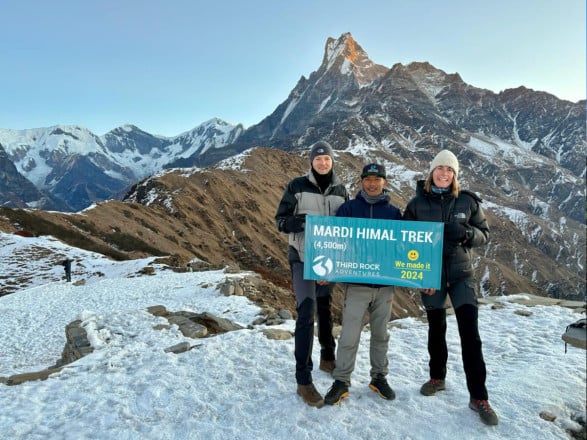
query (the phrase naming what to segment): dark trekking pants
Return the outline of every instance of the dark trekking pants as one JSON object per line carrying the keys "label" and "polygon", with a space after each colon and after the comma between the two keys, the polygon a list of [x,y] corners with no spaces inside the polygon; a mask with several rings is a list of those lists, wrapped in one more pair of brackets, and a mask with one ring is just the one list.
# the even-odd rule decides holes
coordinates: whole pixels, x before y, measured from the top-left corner
{"label": "dark trekking pants", "polygon": [[473,399],[488,400],[488,394],[485,386],[486,376],[486,370],[482,350],[482,343],[478,328],[478,317],[477,294],[473,280],[465,279],[442,289],[433,295],[422,295],[422,301],[426,309],[429,323],[428,338],[428,349],[430,356],[430,377],[436,379],[444,379],[446,375],[446,367],[448,355],[446,340],[446,317],[445,302],[448,295],[455,310],[461,346],[463,366],[470,395]]}
{"label": "dark trekking pants", "polygon": [[332,333],[333,325],[332,314],[331,309],[333,284],[323,285],[316,284],[317,319],[318,323],[318,338],[321,348],[321,359],[330,361],[335,360],[335,341]]}
{"label": "dark trekking pants", "polygon": [[303,275],[303,263],[299,261],[290,261],[292,276],[293,290],[296,297],[296,307],[297,315],[294,340],[296,345],[294,351],[296,362],[296,380],[298,384],[305,385],[312,383],[312,377],[311,373],[313,368],[312,355],[314,335],[314,323],[316,312],[318,312],[318,335],[321,346],[321,354],[324,359],[334,360],[335,344],[332,334],[332,320],[330,308],[332,287],[328,286],[318,286],[314,280],[304,280]]}

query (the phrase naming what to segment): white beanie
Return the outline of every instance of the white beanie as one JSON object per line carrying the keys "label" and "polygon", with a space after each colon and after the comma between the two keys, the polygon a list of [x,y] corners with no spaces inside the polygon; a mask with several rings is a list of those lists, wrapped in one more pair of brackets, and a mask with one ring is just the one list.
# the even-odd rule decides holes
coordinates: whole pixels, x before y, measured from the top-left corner
{"label": "white beanie", "polygon": [[447,150],[441,150],[435,157],[431,163],[430,168],[431,173],[436,167],[441,166],[447,166],[453,169],[456,178],[458,178],[459,170],[459,163],[457,158],[451,151]]}

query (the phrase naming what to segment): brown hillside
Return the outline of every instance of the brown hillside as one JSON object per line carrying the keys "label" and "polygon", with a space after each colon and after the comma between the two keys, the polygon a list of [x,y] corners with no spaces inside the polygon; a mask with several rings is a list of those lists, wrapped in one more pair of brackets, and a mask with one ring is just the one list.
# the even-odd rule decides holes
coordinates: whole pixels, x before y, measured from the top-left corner
{"label": "brown hillside", "polygon": [[[242,269],[255,271],[276,286],[269,295],[271,305],[295,310],[295,302],[290,289],[290,273],[286,257],[287,237],[277,232],[273,218],[284,189],[290,178],[307,173],[309,164],[306,155],[296,155],[273,149],[255,149],[245,157],[236,170],[228,166],[216,169],[190,170],[176,170],[148,179],[137,186],[136,192],[148,195],[149,203],[107,201],[81,213],[69,214],[55,212],[0,209],[0,230],[7,232],[26,230],[36,235],[52,235],[73,246],[98,252],[118,260],[157,255],[179,269],[185,269],[188,262],[196,258],[216,268],[235,263]],[[419,315],[418,306],[408,293],[397,295],[394,313],[398,316]],[[337,163],[337,169],[359,169],[363,164],[350,155],[342,154]],[[341,288],[337,287],[335,297],[335,314],[338,321],[342,302]]]}
{"label": "brown hillside", "polygon": [[[287,237],[277,232],[274,221],[276,207],[289,180],[308,171],[309,165],[307,153],[294,154],[274,149],[256,148],[209,169],[177,169],[149,178],[135,186],[125,201],[109,201],[77,214],[0,208],[0,230],[7,232],[26,230],[36,235],[52,235],[73,246],[98,252],[117,260],[137,258],[153,255],[160,256],[178,270],[185,270],[189,260],[200,259],[204,267],[218,268],[230,265],[257,272],[274,285],[267,301],[271,305],[294,310],[294,300],[290,288],[290,273],[286,257]],[[506,285],[510,293],[526,292],[541,295],[545,294],[511,268],[512,254],[524,248],[524,244],[508,224],[486,210],[492,229],[492,239],[486,250],[480,251],[477,263],[479,273],[485,273],[484,289],[498,295]],[[370,158],[358,158],[348,153],[340,153],[337,157],[335,168],[354,196],[358,186],[358,172]],[[407,289],[397,288],[394,309],[394,317],[420,316],[419,295]],[[413,192],[408,181],[400,190],[393,192],[392,201],[402,209]],[[394,154],[378,152],[379,156],[392,163],[402,163]],[[335,308],[338,319],[342,300],[339,287],[335,296]],[[528,248],[529,257],[539,261],[540,256]],[[552,273],[553,267],[545,267],[543,273]],[[555,269],[565,275],[563,266]]]}

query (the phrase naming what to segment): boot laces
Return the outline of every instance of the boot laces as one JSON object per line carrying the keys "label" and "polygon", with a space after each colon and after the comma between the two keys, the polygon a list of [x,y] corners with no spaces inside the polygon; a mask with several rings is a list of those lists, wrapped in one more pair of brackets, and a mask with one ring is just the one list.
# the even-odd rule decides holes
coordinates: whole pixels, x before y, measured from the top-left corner
{"label": "boot laces", "polygon": [[492,413],[493,411],[489,404],[487,400],[475,400],[475,403],[477,407],[481,407],[484,411],[488,413]]}

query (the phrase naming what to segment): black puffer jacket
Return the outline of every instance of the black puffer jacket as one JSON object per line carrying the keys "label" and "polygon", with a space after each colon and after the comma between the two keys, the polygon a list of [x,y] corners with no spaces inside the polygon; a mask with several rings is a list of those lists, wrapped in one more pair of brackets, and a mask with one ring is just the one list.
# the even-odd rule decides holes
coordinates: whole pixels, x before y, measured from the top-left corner
{"label": "black puffer jacket", "polygon": [[468,278],[472,278],[474,274],[472,262],[471,248],[483,245],[488,241],[489,229],[486,219],[480,204],[482,200],[474,193],[464,190],[460,191],[459,196],[455,198],[452,194],[437,194],[424,191],[424,180],[417,183],[417,195],[409,201],[404,213],[404,220],[426,221],[447,223],[456,222],[465,224],[470,230],[466,240],[458,243],[452,242],[445,239],[443,243],[443,282],[451,283]]}

